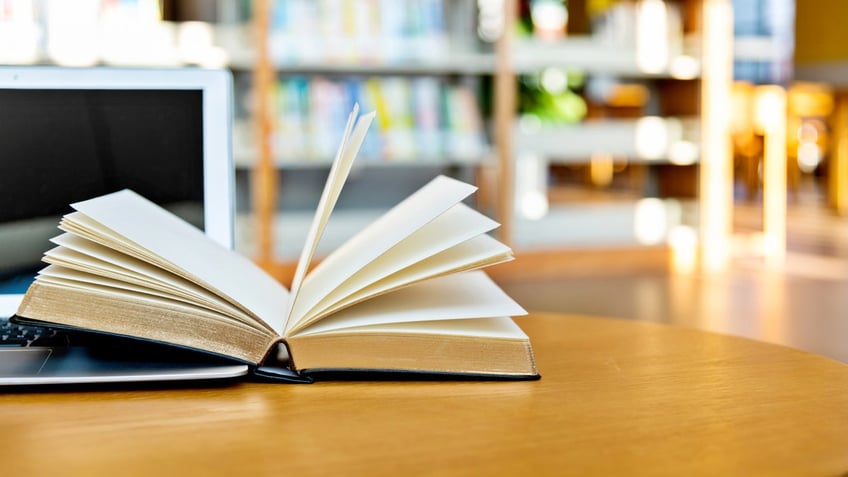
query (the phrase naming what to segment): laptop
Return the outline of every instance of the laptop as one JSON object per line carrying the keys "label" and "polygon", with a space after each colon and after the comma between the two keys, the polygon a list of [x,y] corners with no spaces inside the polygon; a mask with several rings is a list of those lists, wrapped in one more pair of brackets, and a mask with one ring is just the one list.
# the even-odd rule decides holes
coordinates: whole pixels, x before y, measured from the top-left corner
{"label": "laptop", "polygon": [[249,371],[246,365],[171,347],[118,338],[19,326],[8,322],[42,263],[41,255],[52,246],[48,239],[61,233],[57,228],[61,216],[71,211],[68,204],[129,187],[187,220],[225,246],[233,248],[234,198],[234,174],[231,155],[232,77],[226,70],[188,69],[140,69],[31,67],[0,67],[0,385],[20,385],[221,379],[243,376]]}

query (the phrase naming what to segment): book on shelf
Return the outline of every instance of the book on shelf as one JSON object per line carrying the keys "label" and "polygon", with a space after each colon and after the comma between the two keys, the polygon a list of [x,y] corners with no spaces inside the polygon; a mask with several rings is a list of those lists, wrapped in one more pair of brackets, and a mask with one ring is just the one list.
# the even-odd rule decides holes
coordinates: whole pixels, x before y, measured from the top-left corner
{"label": "book on shelf", "polygon": [[420,161],[443,162],[478,162],[486,152],[486,140],[479,102],[472,88],[465,84],[451,84],[440,78],[429,76],[410,77],[384,76],[338,78],[294,76],[280,79],[275,90],[276,114],[272,142],[275,155],[281,163],[316,162],[329,161],[333,154],[332,147],[324,140],[325,134],[337,132],[352,104],[361,104],[364,108],[376,110],[379,114],[375,130],[366,140],[362,150],[361,160],[372,162],[409,162]]}
{"label": "book on shelf", "polygon": [[440,175],[386,213],[314,266],[315,251],[375,113],[360,116],[356,107],[348,121],[288,290],[247,258],[216,243],[194,227],[128,189],[73,204],[75,211],[63,217],[59,227],[65,232],[52,240],[58,246],[44,253],[47,264],[29,288],[14,320],[148,340],[202,351],[248,363],[255,374],[293,381],[308,381],[322,372],[357,371],[443,374],[511,379],[538,378],[530,340],[510,318],[526,312],[488,277],[481,268],[513,259],[512,250],[487,234],[498,224],[462,202],[475,190],[474,186]]}
{"label": "book on shelf", "polygon": [[449,47],[449,33],[446,23],[446,8],[443,0],[374,0],[370,1],[348,0],[277,0],[272,3],[270,20],[269,45],[271,57],[280,64],[345,64],[378,63],[394,64],[437,59]]}
{"label": "book on shelf", "polygon": [[[439,109],[442,86],[437,77],[421,76],[411,80],[412,102],[413,106],[415,142],[420,145],[421,157],[426,160],[437,160],[445,155],[445,148],[441,136],[441,129]],[[481,114],[478,108],[474,113]],[[482,138],[482,129],[480,133]]]}

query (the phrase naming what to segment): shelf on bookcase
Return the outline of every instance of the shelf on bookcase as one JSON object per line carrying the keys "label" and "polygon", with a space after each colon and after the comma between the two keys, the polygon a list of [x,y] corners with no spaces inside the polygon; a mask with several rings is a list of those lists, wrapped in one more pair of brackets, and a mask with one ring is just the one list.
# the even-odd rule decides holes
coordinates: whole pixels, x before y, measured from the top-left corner
{"label": "shelf on bookcase", "polygon": [[[284,74],[392,75],[414,75],[493,74],[495,69],[495,57],[493,52],[469,51],[467,47],[461,48],[435,48],[425,54],[415,53],[394,60],[382,59],[355,53],[345,58],[333,58],[320,55],[315,57],[287,58],[271,54],[272,67],[279,73]],[[254,68],[258,60],[256,51],[252,44],[250,25],[214,25],[214,43],[223,48],[227,54],[229,67],[238,70],[250,70]]]}
{"label": "shelf on bookcase", "polygon": [[[294,75],[324,74],[329,75],[482,75],[494,73],[494,56],[486,53],[471,53],[466,55],[452,54],[436,59],[411,59],[403,61],[393,62],[373,61],[353,62],[316,60],[307,62],[274,61],[273,66],[277,74]],[[230,68],[247,70],[254,67],[255,59],[245,56],[243,57],[230,57],[229,64]]]}
{"label": "shelf on bookcase", "polygon": [[546,41],[531,39],[518,39],[514,44],[510,62],[515,73],[532,73],[551,67],[580,70],[590,73],[601,73],[634,78],[669,78],[692,79],[700,76],[700,55],[696,52],[697,48],[689,46],[695,41],[684,41],[680,48],[680,54],[670,54],[667,66],[657,71],[647,71],[639,65],[636,48],[633,44],[612,44],[596,37],[576,35],[555,41]]}
{"label": "shelf on bookcase", "polygon": [[[650,229],[650,239],[639,231],[645,228],[645,223],[639,222],[638,201],[624,201],[571,205],[553,204],[547,214],[539,219],[515,218],[512,245],[517,251],[551,250],[566,247],[586,247],[588,243],[597,248],[612,247],[634,247],[666,243],[670,233],[680,226],[688,227],[694,230],[697,217],[697,205],[691,201],[667,200],[661,202],[662,209],[651,208],[659,217],[652,217],[654,229]],[[290,211],[276,214],[274,224],[274,254],[277,259],[284,262],[296,260],[312,220],[312,211]],[[339,209],[334,211],[317,253],[319,257],[325,256],[382,215],[387,209]],[[255,228],[253,215],[240,213],[237,218],[236,250],[251,257],[255,252]]]}
{"label": "shelf on bookcase", "polygon": [[640,247],[667,243],[670,237],[678,227],[687,227],[691,230],[695,230],[697,217],[697,205],[692,201],[668,200],[652,203],[649,216],[640,206],[638,200],[622,200],[602,203],[583,203],[571,205],[553,204],[543,218],[531,219],[519,216],[513,221],[514,233],[512,245],[517,251],[531,251],[587,247],[597,248],[614,247]]}
{"label": "shelf on bookcase", "polygon": [[[407,159],[400,159],[394,160],[363,157],[357,159],[354,167],[385,168],[410,167],[442,167],[465,166],[476,166],[494,162],[491,158],[491,153],[487,151],[474,158],[461,158],[448,156],[432,157],[422,157]],[[326,168],[331,166],[331,158],[306,159],[300,160],[276,158],[273,165],[278,169],[287,170],[300,170]],[[244,150],[234,153],[234,162],[236,167],[240,169],[251,169],[255,164],[256,153]]]}
{"label": "shelf on bookcase", "polygon": [[598,154],[603,154],[615,157],[624,157],[632,161],[690,164],[699,160],[700,152],[700,122],[695,118],[668,118],[648,117],[639,119],[613,119],[589,121],[572,125],[544,126],[529,128],[518,123],[514,126],[514,149],[517,155],[530,154],[542,157],[553,163],[585,163]]}

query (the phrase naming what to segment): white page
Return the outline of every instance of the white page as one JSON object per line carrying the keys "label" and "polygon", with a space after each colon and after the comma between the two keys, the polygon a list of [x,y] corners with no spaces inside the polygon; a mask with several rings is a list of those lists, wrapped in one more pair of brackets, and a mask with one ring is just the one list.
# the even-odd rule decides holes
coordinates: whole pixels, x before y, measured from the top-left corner
{"label": "white page", "polygon": [[155,306],[164,302],[171,308],[175,309],[182,313],[190,313],[196,315],[199,319],[209,320],[227,325],[249,330],[259,337],[268,337],[267,333],[261,331],[252,326],[225,317],[218,313],[212,312],[202,307],[129,290],[102,286],[94,284],[82,284],[78,282],[65,280],[61,278],[47,276],[44,281],[72,290],[80,290],[89,292],[93,289],[97,291],[98,296],[113,299],[119,303],[129,301],[140,303],[144,306]]}
{"label": "white page", "polygon": [[158,289],[111,278],[101,275],[93,274],[59,265],[50,265],[39,272],[38,282],[51,282],[64,285],[69,285],[84,288],[86,284],[96,285],[97,288],[104,287],[148,295],[203,308],[229,317],[254,329],[263,329],[267,332],[272,332],[242,311],[237,309],[227,302],[223,301],[216,301],[211,296],[209,300],[203,299],[194,299],[194,297],[185,297],[162,291]]}
{"label": "white page", "polygon": [[[69,233],[52,238],[51,242],[61,246],[45,252],[45,258],[53,260],[57,259],[74,266],[94,270],[99,270],[129,279],[140,281],[155,286],[203,298],[216,297],[216,301],[225,301],[204,288],[188,280],[159,267],[83,238]],[[239,307],[233,303],[232,307]],[[75,251],[77,255],[70,253]]]}
{"label": "white page", "polygon": [[[346,129],[326,182],[300,256],[292,282],[291,299],[286,310],[286,320],[283,327],[288,328],[292,309],[299,301],[303,280],[309,267],[333,209],[350,172],[352,166],[376,113],[372,112],[356,120],[358,112],[357,104],[348,119]],[[352,133],[350,132],[353,122],[357,122]]]}
{"label": "white page", "polygon": [[293,278],[292,297],[296,296],[309,265],[314,255],[329,216],[336,203],[342,187],[348,176],[352,162],[352,157],[345,154],[354,125],[358,118],[359,106],[357,102],[348,117],[343,134],[335,155],[317,207],[298,261]]}
{"label": "white page", "polygon": [[185,277],[230,301],[236,301],[260,317],[279,333],[282,329],[289,291],[250,260],[222,246],[188,223],[132,191],[124,190],[72,205],[73,208],[122,237],[134,248],[145,250],[186,273]]}
{"label": "white page", "polygon": [[371,325],[326,332],[326,336],[335,333],[393,333],[459,336],[521,340],[528,340],[527,336],[519,326],[509,317],[494,317],[490,318],[468,319],[396,323]]}
{"label": "white page", "polygon": [[[188,297],[194,297],[200,300],[216,295],[197,285],[161,269],[149,265],[135,269],[127,268],[112,261],[101,260],[69,248],[63,247],[57,247],[46,252],[42,261],[87,273],[94,274],[113,280],[119,280],[147,287],[154,287],[164,291]],[[169,275],[172,277],[167,281],[161,281],[150,278],[158,275]],[[225,303],[229,303],[219,297],[215,300]],[[238,309],[235,305],[230,304],[231,308]]]}
{"label": "white page", "polygon": [[401,270],[342,298],[317,315],[318,320],[350,305],[390,291],[405,285],[419,282],[431,278],[453,273],[468,271],[509,261],[514,259],[510,248],[487,235],[480,235],[448,249]]}
{"label": "white page", "polygon": [[[44,258],[46,262],[97,276],[113,282],[113,286],[119,286],[118,282],[130,284],[155,290],[173,297],[196,302],[201,305],[214,309],[243,321],[256,321],[274,331],[254,316],[206,289],[167,271],[82,238],[68,234],[63,234],[50,240],[60,246],[46,252]],[[52,267],[48,267],[39,274],[47,274]],[[93,280],[88,276],[87,281]]]}
{"label": "white page", "polygon": [[384,278],[456,245],[495,228],[500,224],[460,202],[447,211],[402,240],[395,246],[362,268],[331,292],[322,298],[304,317],[305,322],[345,297]]}
{"label": "white page", "polygon": [[473,193],[477,187],[443,176],[439,176],[390,210],[336,250],[317,266],[305,279],[300,295],[292,310],[288,329],[295,328],[303,315],[325,296],[359,270],[407,237]]}
{"label": "white page", "polygon": [[308,335],[333,330],[370,325],[412,322],[494,317],[524,315],[526,311],[504,292],[484,272],[477,271],[450,275],[422,282],[363,302],[340,311],[300,331],[295,331],[293,335]]}

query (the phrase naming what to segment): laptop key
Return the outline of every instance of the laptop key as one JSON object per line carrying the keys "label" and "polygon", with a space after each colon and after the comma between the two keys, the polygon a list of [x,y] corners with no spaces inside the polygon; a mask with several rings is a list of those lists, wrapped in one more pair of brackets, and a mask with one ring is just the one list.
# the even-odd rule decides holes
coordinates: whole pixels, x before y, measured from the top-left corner
{"label": "laptop key", "polygon": [[67,336],[55,329],[45,327],[22,325],[12,323],[7,319],[0,319],[0,346],[24,347],[37,346],[56,346],[67,345],[68,341]]}

